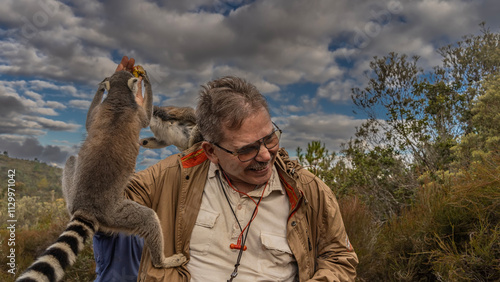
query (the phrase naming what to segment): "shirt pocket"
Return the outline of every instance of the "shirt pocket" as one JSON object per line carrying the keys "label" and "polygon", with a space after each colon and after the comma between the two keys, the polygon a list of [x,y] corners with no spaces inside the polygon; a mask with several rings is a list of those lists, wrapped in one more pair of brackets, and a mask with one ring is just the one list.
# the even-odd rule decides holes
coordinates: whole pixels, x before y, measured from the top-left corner
{"label": "shirt pocket", "polygon": [[266,273],[275,277],[277,281],[292,281],[297,272],[297,266],[296,261],[289,246],[285,236],[261,232],[261,237],[262,251],[259,256],[259,262],[258,264],[261,272]]}
{"label": "shirt pocket", "polygon": [[206,255],[208,251],[213,240],[214,234],[214,227],[219,216],[219,213],[214,211],[204,209],[200,209],[196,222],[191,235],[190,246],[190,251],[196,254],[201,255]]}

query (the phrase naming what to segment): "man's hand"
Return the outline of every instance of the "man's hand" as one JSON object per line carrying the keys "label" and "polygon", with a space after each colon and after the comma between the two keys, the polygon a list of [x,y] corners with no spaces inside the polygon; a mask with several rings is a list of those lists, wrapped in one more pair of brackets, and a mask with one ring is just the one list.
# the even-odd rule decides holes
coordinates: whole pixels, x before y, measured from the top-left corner
{"label": "man's hand", "polygon": [[[123,56],[121,61],[119,65],[117,67],[115,71],[116,72],[123,70],[125,70],[131,72],[133,71],[135,60],[134,58],[130,58],[130,60],[127,56]],[[142,76],[138,76],[139,82],[138,86],[139,85],[135,100],[139,106],[143,106],[144,100],[144,98],[142,94]]]}
{"label": "man's hand", "polygon": [[117,67],[115,71],[116,72],[123,70],[125,70],[131,72],[132,72],[135,63],[135,59],[134,58],[130,58],[130,60],[127,56],[123,56],[121,61],[119,65]]}

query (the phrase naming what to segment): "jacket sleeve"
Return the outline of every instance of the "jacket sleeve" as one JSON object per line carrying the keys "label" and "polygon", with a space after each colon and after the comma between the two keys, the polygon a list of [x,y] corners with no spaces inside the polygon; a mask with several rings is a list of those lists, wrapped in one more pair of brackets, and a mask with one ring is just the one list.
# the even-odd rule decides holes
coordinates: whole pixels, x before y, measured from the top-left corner
{"label": "jacket sleeve", "polygon": [[128,186],[125,192],[126,197],[140,204],[148,207],[153,209],[153,204],[154,194],[156,189],[156,185],[157,181],[161,174],[159,172],[161,169],[161,162],[156,164],[134,174],[129,181]]}
{"label": "jacket sleeve", "polygon": [[315,259],[316,269],[314,274],[310,281],[354,281],[356,276],[356,267],[358,263],[358,258],[351,245],[347,234],[344,225],[337,201],[330,188],[321,181],[318,181],[319,196],[316,200],[319,205],[317,212],[317,246],[317,255]]}

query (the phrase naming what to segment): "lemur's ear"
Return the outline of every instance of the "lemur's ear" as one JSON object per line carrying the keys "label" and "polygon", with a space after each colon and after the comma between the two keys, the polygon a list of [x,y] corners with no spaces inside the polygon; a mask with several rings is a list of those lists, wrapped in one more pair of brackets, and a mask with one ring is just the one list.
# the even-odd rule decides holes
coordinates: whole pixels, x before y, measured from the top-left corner
{"label": "lemur's ear", "polygon": [[133,77],[129,79],[127,83],[130,90],[135,93],[137,89],[138,85],[137,87],[137,81],[138,83],[139,79],[135,77]]}
{"label": "lemur's ear", "polygon": [[110,86],[109,77],[107,77],[99,84],[103,85],[107,92],[108,91],[109,93]]}

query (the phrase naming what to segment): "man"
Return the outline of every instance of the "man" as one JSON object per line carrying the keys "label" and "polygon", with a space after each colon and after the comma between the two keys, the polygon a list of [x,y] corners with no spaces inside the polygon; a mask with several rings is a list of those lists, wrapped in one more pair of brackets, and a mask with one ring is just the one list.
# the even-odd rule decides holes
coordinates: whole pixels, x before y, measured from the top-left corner
{"label": "man", "polygon": [[[266,100],[254,86],[237,77],[227,77],[210,82],[203,88],[196,111],[198,125],[205,141],[199,143],[182,153],[167,158],[141,172],[136,173],[130,182],[127,194],[129,198],[155,210],[162,224],[166,257],[182,251],[189,260],[179,268],[167,269],[153,268],[148,250],[143,251],[138,277],[140,281],[353,281],[358,260],[348,240],[336,200],[331,190],[319,179],[289,158],[287,152],[279,147],[281,131],[271,120]],[[123,68],[130,69],[131,62],[125,56],[121,64]],[[137,97],[139,104],[142,97]]]}

